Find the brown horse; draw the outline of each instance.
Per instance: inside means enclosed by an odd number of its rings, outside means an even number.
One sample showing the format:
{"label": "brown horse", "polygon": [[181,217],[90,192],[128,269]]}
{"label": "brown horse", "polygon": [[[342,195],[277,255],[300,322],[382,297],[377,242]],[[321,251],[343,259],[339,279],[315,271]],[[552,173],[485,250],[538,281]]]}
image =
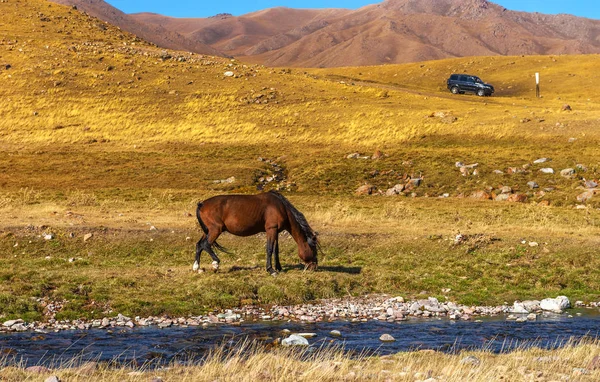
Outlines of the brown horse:
{"label": "brown horse", "polygon": [[[213,259],[213,270],[218,271],[220,261],[213,249],[217,249],[226,252],[216,241],[221,233],[228,232],[237,236],[249,236],[262,232],[266,232],[267,238],[266,253],[266,271],[273,275],[282,270],[279,257],[278,234],[284,230],[289,232],[298,245],[299,256],[305,264],[305,269],[316,270],[319,245],[316,233],[312,230],[303,214],[296,209],[284,196],[274,191],[253,195],[222,195],[213,197],[197,204],[196,216],[204,234],[196,245],[195,261],[193,267],[194,271],[198,270],[201,252],[205,250]],[[275,271],[272,266],[272,257],[273,253],[275,258]]]}

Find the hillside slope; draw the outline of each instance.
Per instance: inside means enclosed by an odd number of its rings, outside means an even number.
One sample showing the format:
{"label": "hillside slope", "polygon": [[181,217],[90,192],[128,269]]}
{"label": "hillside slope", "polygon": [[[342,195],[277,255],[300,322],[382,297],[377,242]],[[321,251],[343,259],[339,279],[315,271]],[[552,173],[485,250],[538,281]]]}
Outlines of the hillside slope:
{"label": "hillside slope", "polygon": [[197,40],[188,39],[176,31],[163,28],[161,26],[138,22],[132,17],[111,6],[111,5],[101,0],[51,0],[59,4],[74,6],[78,9],[113,25],[117,26],[126,31],[155,44],[160,47],[171,49],[188,51],[203,54],[224,56],[224,54],[213,48]]}

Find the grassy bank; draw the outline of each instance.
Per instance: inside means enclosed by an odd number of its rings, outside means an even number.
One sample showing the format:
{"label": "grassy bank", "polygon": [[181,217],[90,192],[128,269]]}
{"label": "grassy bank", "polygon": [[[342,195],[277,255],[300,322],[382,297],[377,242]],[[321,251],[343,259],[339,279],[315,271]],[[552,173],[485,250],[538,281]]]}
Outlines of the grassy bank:
{"label": "grassy bank", "polygon": [[[97,206],[75,206],[60,203],[24,205],[1,210],[5,225],[0,251],[4,266],[1,272],[0,301],[5,317],[41,318],[41,308],[31,297],[66,302],[57,318],[99,317],[119,313],[135,316],[167,314],[176,315],[199,314],[217,308],[225,308],[247,303],[301,303],[315,299],[374,293],[387,293],[406,297],[435,296],[468,304],[500,304],[518,299],[543,298],[566,293],[572,300],[597,301],[600,276],[597,256],[599,221],[596,211],[522,204],[436,198],[296,196],[289,198],[303,211],[319,234],[323,249],[318,273],[302,272],[295,244],[289,236],[283,236],[281,242],[283,272],[275,279],[265,273],[265,236],[240,238],[225,234],[219,242],[233,252],[221,255],[223,269],[218,273],[195,274],[191,270],[194,246],[199,237],[199,230],[193,216],[193,202],[160,200],[151,208],[127,201],[96,201]],[[210,262],[206,254],[200,264],[208,270]],[[459,232],[466,239],[457,245],[455,238]],[[44,240],[46,233],[55,235],[53,240]],[[20,226],[23,220],[37,224]],[[84,242],[84,235],[90,233],[94,236]]]}
{"label": "grassy bank", "polygon": [[411,352],[379,357],[352,357],[336,350],[321,350],[311,351],[278,349],[267,352],[249,345],[243,346],[236,352],[225,355],[218,349],[201,365],[195,366],[174,365],[164,370],[142,370],[125,367],[117,368],[87,363],[80,366],[79,362],[68,363],[54,370],[48,370],[39,374],[26,371],[22,368],[12,366],[1,368],[0,375],[7,381],[42,380],[51,375],[57,375],[61,380],[76,381],[145,381],[158,377],[163,380],[192,381],[286,381],[291,379],[301,381],[337,381],[341,380],[406,381],[428,380],[445,381],[542,381],[563,380],[594,381],[600,379],[600,367],[597,360],[600,353],[598,342],[588,341],[569,345],[558,350],[524,349],[505,354],[495,354],[484,351],[462,353],[453,355],[430,351]]}

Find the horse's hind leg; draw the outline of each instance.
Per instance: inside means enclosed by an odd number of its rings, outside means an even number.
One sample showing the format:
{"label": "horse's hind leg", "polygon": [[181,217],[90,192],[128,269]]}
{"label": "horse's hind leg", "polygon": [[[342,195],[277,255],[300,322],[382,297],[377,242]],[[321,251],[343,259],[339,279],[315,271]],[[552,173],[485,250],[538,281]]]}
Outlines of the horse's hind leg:
{"label": "horse's hind leg", "polygon": [[213,249],[213,244],[217,239],[220,234],[220,232],[216,233],[217,234],[212,234],[212,232],[209,232],[209,235],[207,239],[204,243],[204,250],[210,255],[213,260],[212,265],[214,271],[217,272],[219,268],[220,260]]}
{"label": "horse's hind leg", "polygon": [[203,243],[206,239],[206,235],[203,235],[199,241],[197,242],[196,246],[195,261],[193,265],[193,271],[198,271],[199,267],[200,256],[203,249]]}

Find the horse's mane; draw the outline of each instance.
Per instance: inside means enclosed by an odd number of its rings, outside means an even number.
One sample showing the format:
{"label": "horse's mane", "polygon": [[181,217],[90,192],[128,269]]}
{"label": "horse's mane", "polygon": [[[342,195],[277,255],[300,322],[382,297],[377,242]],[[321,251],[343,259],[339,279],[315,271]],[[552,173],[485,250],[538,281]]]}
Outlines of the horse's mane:
{"label": "horse's mane", "polygon": [[283,195],[276,191],[272,190],[268,192],[273,195],[279,199],[283,203],[286,208],[292,215],[300,228],[308,243],[310,247],[316,251],[320,249],[320,243],[318,242],[317,233],[311,228],[306,219],[304,215],[291,204]]}

